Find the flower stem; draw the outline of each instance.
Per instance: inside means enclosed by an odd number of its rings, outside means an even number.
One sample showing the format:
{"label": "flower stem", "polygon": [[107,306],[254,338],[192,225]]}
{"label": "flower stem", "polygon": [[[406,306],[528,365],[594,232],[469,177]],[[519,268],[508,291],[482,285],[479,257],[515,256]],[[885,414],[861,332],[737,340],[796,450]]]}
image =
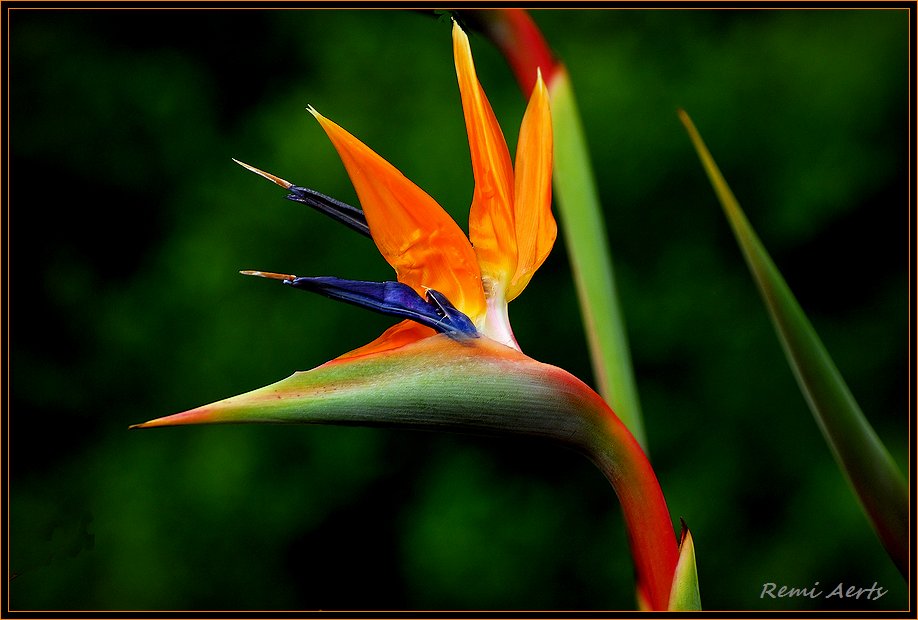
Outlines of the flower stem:
{"label": "flower stem", "polygon": [[587,146],[572,88],[566,72],[562,67],[549,87],[552,99],[555,142],[555,184],[557,200],[588,338],[592,362],[599,390],[641,445],[646,449],[646,439],[623,313],[620,306],[602,210],[598,197]]}
{"label": "flower stem", "polygon": [[626,528],[638,578],[638,597],[654,610],[667,610],[679,553],[670,515],[661,489],[655,474],[645,454],[636,440],[623,423],[598,395],[591,391],[595,398],[591,405],[598,425],[585,442],[584,452],[604,474],[613,486],[622,507]]}

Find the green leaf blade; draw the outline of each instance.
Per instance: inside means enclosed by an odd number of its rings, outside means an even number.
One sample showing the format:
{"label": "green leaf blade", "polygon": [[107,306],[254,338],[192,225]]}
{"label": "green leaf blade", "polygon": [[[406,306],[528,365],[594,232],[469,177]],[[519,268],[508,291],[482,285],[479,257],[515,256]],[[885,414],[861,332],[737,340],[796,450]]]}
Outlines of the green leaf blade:
{"label": "green leaf blade", "polygon": [[845,475],[888,553],[902,574],[908,574],[908,493],[905,479],[876,433],[865,417],[827,351],[780,273],[752,228],[689,116],[680,109],[679,115],[690,137],[735,235],[765,303],[786,356],[806,400],[837,462]]}

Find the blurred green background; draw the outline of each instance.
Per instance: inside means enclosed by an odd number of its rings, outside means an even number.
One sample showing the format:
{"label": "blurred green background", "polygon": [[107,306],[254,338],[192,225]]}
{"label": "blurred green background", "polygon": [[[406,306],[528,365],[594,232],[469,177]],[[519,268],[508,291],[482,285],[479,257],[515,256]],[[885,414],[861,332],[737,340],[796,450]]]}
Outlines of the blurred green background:
{"label": "blurred green background", "polygon": [[[309,103],[372,146],[438,200],[465,228],[472,183],[447,21],[401,11],[235,10],[13,10],[10,14],[10,560],[11,609],[604,609],[633,607],[633,571],[615,495],[601,474],[580,455],[545,443],[353,428],[229,426],[127,432],[128,425],[234,395],[322,363],[377,336],[391,320],[236,273],[248,269],[381,280],[392,276],[371,242],[281,197],[284,192],[232,164],[232,156],[354,204],[357,199],[335,152],[305,108]],[[908,19],[907,11],[536,10],[535,18],[572,75],[592,150],[634,356],[651,454],[674,519],[684,517],[694,532],[703,603],[707,609],[898,609],[907,605],[907,590],[842,479],[794,381],[745,265],[674,111],[687,108],[872,423],[904,469],[908,442]],[[552,255],[510,311],[517,338],[527,354],[592,379],[564,244],[559,240]],[[513,151],[524,102],[504,60],[481,36],[471,36],[480,75]],[[762,583],[807,587],[878,584],[890,592],[878,601],[760,599]]]}

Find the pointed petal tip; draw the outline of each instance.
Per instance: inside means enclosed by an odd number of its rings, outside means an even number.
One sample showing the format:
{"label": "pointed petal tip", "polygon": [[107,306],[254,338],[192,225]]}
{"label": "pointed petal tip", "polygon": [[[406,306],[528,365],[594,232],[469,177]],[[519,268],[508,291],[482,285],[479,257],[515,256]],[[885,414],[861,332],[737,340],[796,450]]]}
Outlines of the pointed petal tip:
{"label": "pointed petal tip", "polygon": [[341,129],[338,125],[315,109],[312,105],[308,105],[306,109],[319,123],[322,128],[328,133],[330,130]]}
{"label": "pointed petal tip", "polygon": [[290,274],[282,274],[271,272],[267,272],[256,270],[239,270],[240,275],[252,276],[285,281],[288,280],[295,280],[297,276]]}
{"label": "pointed petal tip", "polygon": [[285,189],[289,189],[293,184],[277,176],[259,169],[239,160],[232,158],[233,161],[244,168],[272,182]]}
{"label": "pointed petal tip", "polygon": [[454,56],[456,59],[458,66],[458,58],[460,54],[466,62],[471,62],[471,51],[468,36],[456,20],[454,19],[451,33],[452,35],[454,51]]}
{"label": "pointed petal tip", "polygon": [[536,67],[536,78],[530,95],[530,99],[538,98],[547,102],[549,101],[548,90],[547,86],[543,77],[543,73],[541,67]]}

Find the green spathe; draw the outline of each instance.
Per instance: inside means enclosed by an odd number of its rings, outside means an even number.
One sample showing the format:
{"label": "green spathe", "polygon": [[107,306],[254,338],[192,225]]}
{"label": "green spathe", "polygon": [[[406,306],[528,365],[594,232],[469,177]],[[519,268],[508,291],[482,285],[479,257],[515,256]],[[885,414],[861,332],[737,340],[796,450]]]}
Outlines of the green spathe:
{"label": "green spathe", "polygon": [[492,434],[510,433],[549,437],[570,444],[585,444],[597,421],[589,416],[570,415],[574,411],[589,411],[594,408],[584,406],[585,385],[565,371],[536,361],[515,350],[485,338],[463,342],[454,341],[445,336],[434,336],[391,351],[329,362],[310,371],[296,373],[274,384],[176,415],[137,425],[143,427],[191,424],[242,423],[352,424],[453,431]]}
{"label": "green spathe", "polygon": [[670,596],[669,611],[697,611],[702,609],[701,604],[693,539],[690,532],[683,521],[682,539],[679,551],[680,553],[675,572]]}
{"label": "green spathe", "polygon": [[670,518],[657,478],[636,440],[599,395],[567,371],[534,360],[518,351],[485,337],[457,342],[441,334],[382,352],[337,359],[306,372],[299,372],[274,384],[186,412],[140,424],[140,428],[194,424],[249,423],[360,425],[497,435],[512,434],[547,438],[578,450],[592,460],[608,478],[621,502],[635,564],[639,594],[655,610],[667,609],[678,552]]}

